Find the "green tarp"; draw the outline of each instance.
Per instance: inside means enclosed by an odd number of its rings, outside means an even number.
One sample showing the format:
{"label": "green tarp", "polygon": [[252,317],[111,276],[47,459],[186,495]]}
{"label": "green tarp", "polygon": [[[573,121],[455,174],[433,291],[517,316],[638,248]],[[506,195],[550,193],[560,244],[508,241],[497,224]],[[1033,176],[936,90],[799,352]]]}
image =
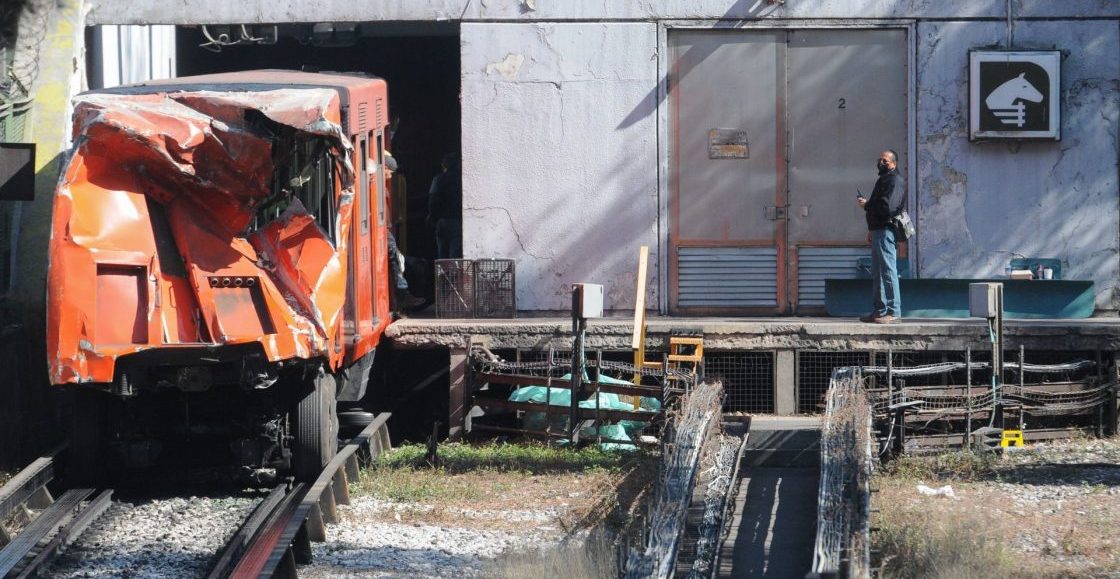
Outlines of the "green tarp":
{"label": "green tarp", "polygon": [[[618,394],[598,392],[587,399],[579,402],[580,408],[593,410],[599,408],[604,410],[643,411],[657,412],[662,408],[659,400],[649,397],[641,397],[637,410],[633,404],[621,400]],[[556,406],[571,407],[571,391],[567,389],[551,388],[535,385],[520,388],[511,393],[509,401],[546,404]],[[597,428],[582,428],[579,434],[581,438],[592,438],[601,437],[621,441],[632,441],[647,426],[649,422],[624,420],[616,424],[602,425]],[[562,433],[568,429],[568,416],[549,415],[543,412],[526,412],[523,421],[523,427],[529,430],[549,430]],[[600,375],[599,382],[603,384],[624,385],[632,385],[629,381],[618,379],[605,375]],[[603,449],[634,449],[633,444],[603,443]],[[561,379],[570,380],[571,374],[565,374]],[[585,380],[590,381],[585,375]]]}

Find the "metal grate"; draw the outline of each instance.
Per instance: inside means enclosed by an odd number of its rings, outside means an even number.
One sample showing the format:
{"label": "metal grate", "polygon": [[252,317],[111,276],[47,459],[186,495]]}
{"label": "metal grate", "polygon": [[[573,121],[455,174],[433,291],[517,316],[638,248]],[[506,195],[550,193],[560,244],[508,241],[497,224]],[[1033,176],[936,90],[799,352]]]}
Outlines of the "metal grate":
{"label": "metal grate", "polygon": [[867,352],[812,352],[802,351],[797,354],[797,371],[798,381],[797,388],[799,413],[821,413],[824,409],[825,397],[831,378],[833,369],[839,367],[868,365],[871,360],[871,355]]}
{"label": "metal grate", "polygon": [[452,259],[435,260],[435,297],[436,315],[440,318],[469,318],[474,316],[475,310],[475,285],[474,260]]}
{"label": "metal grate", "polygon": [[774,371],[774,354],[770,352],[750,352],[732,352],[706,353],[704,357],[704,367],[705,379],[718,379],[722,381],[725,393],[724,411],[731,412],[770,413],[775,412]]}
{"label": "metal grate", "polygon": [[511,318],[515,316],[516,308],[515,285],[515,268],[513,260],[501,259],[483,259],[475,261],[474,265],[475,275],[475,313],[478,318]]}
{"label": "metal grate", "polygon": [[679,306],[683,308],[696,307],[772,307],[777,305],[777,249],[772,247],[679,247],[678,252],[678,280]]}
{"label": "metal grate", "polygon": [[825,279],[857,279],[860,275],[857,264],[859,258],[867,255],[869,250],[865,247],[848,248],[840,247],[798,247],[798,306],[803,307],[823,307],[825,303]]}

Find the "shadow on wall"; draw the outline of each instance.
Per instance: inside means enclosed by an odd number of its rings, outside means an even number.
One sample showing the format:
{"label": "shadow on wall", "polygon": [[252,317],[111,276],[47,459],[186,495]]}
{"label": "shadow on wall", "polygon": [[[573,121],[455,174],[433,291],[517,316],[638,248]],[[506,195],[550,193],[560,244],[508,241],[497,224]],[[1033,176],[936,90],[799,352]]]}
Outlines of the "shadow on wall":
{"label": "shadow on wall", "polygon": [[[717,28],[736,28],[751,20],[768,16],[780,7],[781,3],[762,2],[755,0],[737,0],[721,17]],[[669,78],[668,73],[660,78],[655,86],[637,107],[636,106],[616,128],[624,129],[632,126],[654,113],[666,97]],[[682,57],[682,61],[699,63],[711,55],[712,49],[692,47],[687,53],[687,58]],[[688,74],[688,70],[681,70],[682,78]]]}

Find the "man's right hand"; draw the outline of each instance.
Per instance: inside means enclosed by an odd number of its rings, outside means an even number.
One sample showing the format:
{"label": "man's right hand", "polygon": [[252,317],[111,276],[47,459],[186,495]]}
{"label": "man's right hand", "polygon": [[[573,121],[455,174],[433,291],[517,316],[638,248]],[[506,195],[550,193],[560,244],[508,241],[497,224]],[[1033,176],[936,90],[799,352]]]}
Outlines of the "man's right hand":
{"label": "man's right hand", "polygon": [[867,199],[861,196],[856,198],[858,206],[862,208],[866,205],[867,201]]}

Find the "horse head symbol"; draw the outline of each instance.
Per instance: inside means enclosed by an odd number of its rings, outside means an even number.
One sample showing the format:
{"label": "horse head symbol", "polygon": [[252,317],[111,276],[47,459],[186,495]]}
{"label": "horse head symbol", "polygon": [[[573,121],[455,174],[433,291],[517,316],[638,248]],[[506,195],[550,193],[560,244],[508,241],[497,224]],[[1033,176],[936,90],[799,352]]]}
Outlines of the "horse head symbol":
{"label": "horse head symbol", "polygon": [[1039,91],[1024,78],[1025,72],[1000,85],[986,97],[985,102],[989,109],[995,110],[1012,108],[1017,100],[1021,99],[1034,103],[1040,102],[1043,98],[1043,94]]}

